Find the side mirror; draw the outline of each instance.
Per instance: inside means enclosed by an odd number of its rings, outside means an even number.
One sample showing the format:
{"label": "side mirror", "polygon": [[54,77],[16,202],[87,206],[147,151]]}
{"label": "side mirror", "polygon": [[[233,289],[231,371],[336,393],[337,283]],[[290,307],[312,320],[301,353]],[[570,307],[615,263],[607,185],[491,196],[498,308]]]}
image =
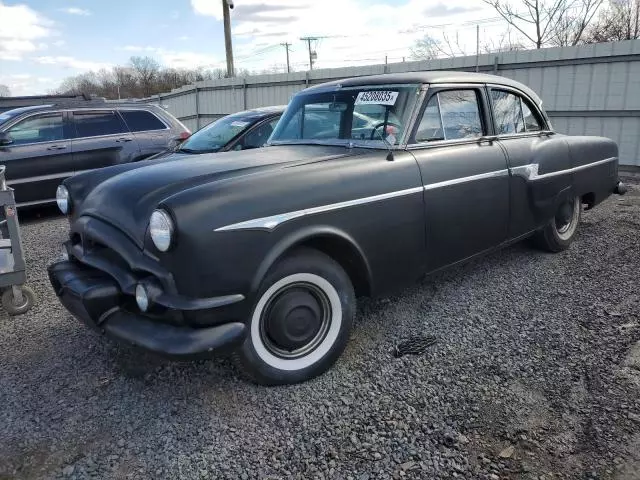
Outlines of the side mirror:
{"label": "side mirror", "polygon": [[9,134],[5,132],[0,132],[0,146],[4,146],[9,145],[13,143],[13,140]]}

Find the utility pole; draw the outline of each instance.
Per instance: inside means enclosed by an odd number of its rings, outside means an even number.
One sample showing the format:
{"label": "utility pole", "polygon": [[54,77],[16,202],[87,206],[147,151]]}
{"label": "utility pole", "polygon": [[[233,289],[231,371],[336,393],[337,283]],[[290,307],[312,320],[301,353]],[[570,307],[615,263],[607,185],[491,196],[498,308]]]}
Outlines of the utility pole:
{"label": "utility pole", "polygon": [[478,23],[476,27],[477,32],[476,59],[476,72],[479,72],[479,62],[480,42],[480,26]]}
{"label": "utility pole", "polygon": [[286,52],[287,68],[287,73],[291,73],[290,72],[289,51],[290,43],[286,42],[280,44],[285,47]]}
{"label": "utility pole", "polygon": [[303,37],[299,39],[307,42],[309,55],[309,64],[310,70],[314,70],[313,69],[314,56],[318,56],[317,55],[314,51],[313,53],[311,46],[311,42],[314,41],[318,40],[318,37]]}
{"label": "utility pole", "polygon": [[233,57],[231,33],[230,20],[230,9],[234,8],[233,0],[222,0],[223,12],[224,33],[225,39],[226,60],[227,66],[227,77],[234,77],[235,75],[234,70]]}

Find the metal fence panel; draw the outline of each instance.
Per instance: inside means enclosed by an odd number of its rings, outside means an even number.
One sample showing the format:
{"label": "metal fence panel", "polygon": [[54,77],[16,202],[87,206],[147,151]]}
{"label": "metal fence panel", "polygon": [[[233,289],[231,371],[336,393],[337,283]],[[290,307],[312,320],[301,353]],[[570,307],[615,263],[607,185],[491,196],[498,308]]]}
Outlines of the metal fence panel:
{"label": "metal fence panel", "polygon": [[604,135],[617,141],[620,147],[620,164],[640,166],[640,56],[640,39],[622,42],[502,53],[391,64],[316,70],[312,71],[204,81],[141,101],[163,104],[193,131],[224,115],[251,108],[272,105],[286,104],[293,94],[309,86],[341,78],[382,73],[433,70],[459,70],[474,71],[477,63],[480,71],[504,76],[521,82],[529,86],[540,95],[557,131],[574,135]]}

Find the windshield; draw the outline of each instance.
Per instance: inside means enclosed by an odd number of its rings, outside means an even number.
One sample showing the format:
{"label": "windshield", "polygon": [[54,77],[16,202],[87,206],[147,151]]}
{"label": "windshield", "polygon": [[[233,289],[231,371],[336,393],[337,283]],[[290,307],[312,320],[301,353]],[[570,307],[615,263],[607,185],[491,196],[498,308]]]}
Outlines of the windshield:
{"label": "windshield", "polygon": [[346,144],[353,143],[376,147],[384,147],[385,143],[396,145],[401,143],[412,111],[415,106],[420,85],[384,85],[351,87],[316,93],[301,94],[293,98],[281,120],[269,140],[269,144],[294,143],[329,143]]}
{"label": "windshield", "polygon": [[217,120],[196,132],[179,146],[178,151],[190,153],[199,153],[214,152],[225,146],[231,140],[242,132],[249,128],[256,121],[255,117],[238,115],[230,115]]}

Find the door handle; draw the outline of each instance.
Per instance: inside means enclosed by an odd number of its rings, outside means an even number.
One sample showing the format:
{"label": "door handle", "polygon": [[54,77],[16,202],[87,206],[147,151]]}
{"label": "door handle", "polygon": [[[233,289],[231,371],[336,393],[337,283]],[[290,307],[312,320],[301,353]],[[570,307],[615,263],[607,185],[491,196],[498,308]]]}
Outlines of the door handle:
{"label": "door handle", "polygon": [[488,136],[484,136],[479,139],[480,143],[488,143],[490,144],[497,140],[499,138],[495,135],[490,135]]}
{"label": "door handle", "polygon": [[62,150],[67,148],[67,146],[65,145],[55,145],[47,147],[47,150]]}
{"label": "door handle", "polygon": [[116,140],[117,143],[121,143],[128,142],[132,141],[133,139],[126,137],[121,137]]}

